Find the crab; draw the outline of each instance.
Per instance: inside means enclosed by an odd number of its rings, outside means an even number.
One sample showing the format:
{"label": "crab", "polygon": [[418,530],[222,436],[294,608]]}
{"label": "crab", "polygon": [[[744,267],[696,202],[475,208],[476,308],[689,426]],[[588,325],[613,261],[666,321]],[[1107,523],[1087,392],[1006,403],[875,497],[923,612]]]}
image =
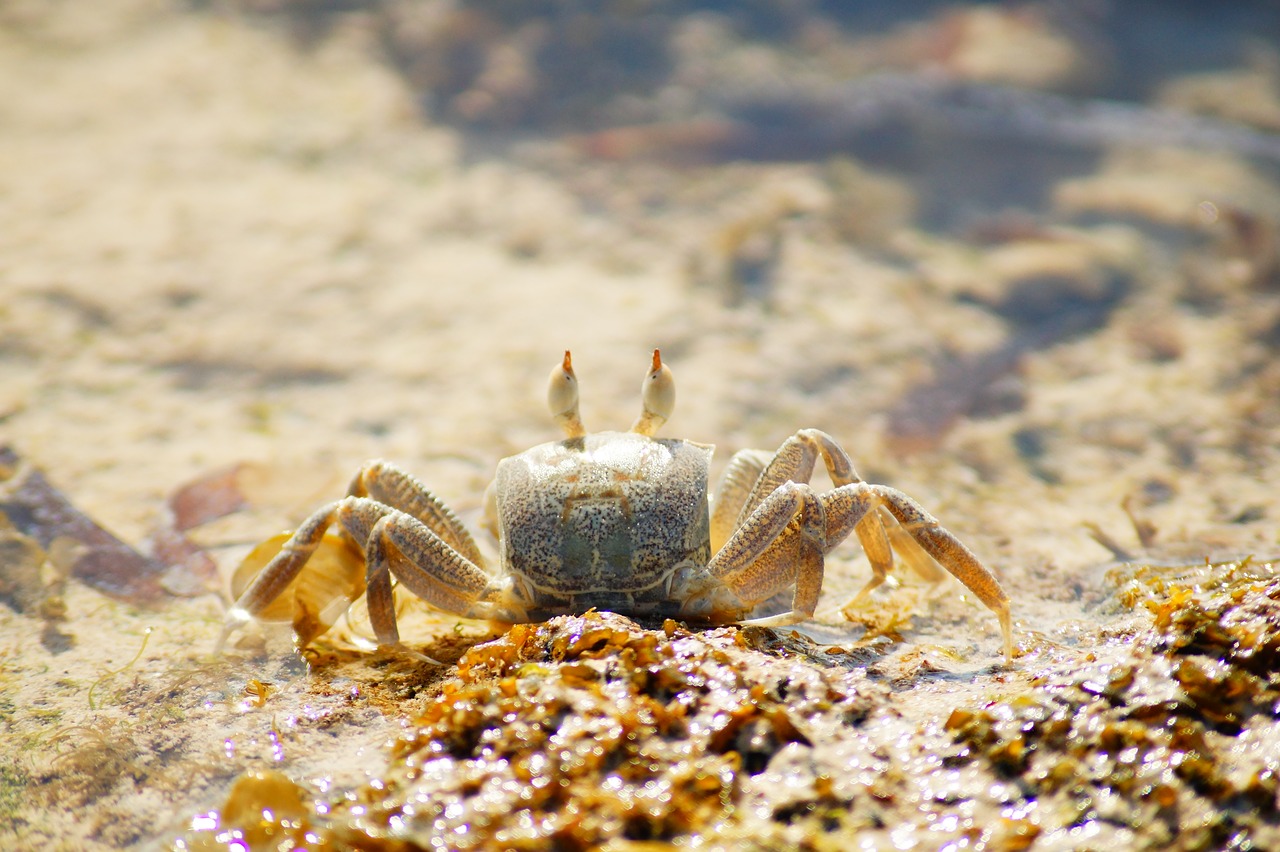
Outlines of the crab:
{"label": "crab", "polygon": [[[854,531],[869,559],[873,575],[855,600],[863,598],[887,578],[895,555],[916,545],[972,591],[999,619],[1007,660],[1014,654],[1009,600],[997,579],[958,539],[904,492],[859,479],[847,454],[831,436],[814,428],[797,431],[774,453],[743,449],[730,458],[714,499],[707,492],[713,445],[654,436],[673,411],[676,391],[672,374],[656,349],[642,387],[642,412],[628,432],[587,433],[579,416],[579,386],[568,350],[551,372],[547,402],[565,437],[501,460],[485,498],[485,524],[498,542],[497,570],[487,564],[475,539],[448,507],[410,475],[380,459],[363,465],[345,497],[322,507],[270,550],[273,554],[229,610],[223,636],[265,612],[300,575],[334,528],[365,574],[342,599],[343,606],[365,593],[370,622],[380,645],[401,647],[391,579],[434,607],[457,616],[509,623],[533,622],[595,608],[638,617],[669,618],[709,624],[782,626],[812,618],[822,589],[825,556]],[[834,487],[821,493],[807,483],[820,458]]]}

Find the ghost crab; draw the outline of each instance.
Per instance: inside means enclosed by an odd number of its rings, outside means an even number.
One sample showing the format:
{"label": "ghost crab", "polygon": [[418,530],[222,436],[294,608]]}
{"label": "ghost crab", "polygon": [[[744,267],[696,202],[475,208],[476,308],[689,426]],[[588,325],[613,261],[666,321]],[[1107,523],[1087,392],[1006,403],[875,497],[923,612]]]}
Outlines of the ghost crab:
{"label": "ghost crab", "polygon": [[[815,429],[800,429],[773,454],[745,449],[731,457],[714,500],[709,500],[707,484],[713,445],[653,436],[672,413],[675,397],[673,376],[656,349],[642,387],[643,412],[628,432],[586,433],[579,415],[578,386],[569,351],[551,373],[547,400],[566,437],[502,460],[486,496],[485,524],[499,541],[499,570],[489,569],[474,539],[449,508],[408,474],[383,461],[368,462],[354,478],[347,497],[320,508],[284,541],[230,609],[222,639],[274,603],[301,573],[334,526],[350,551],[359,554],[365,576],[341,604],[365,593],[372,627],[381,645],[400,646],[392,593],[392,578],[432,606],[459,616],[517,623],[600,608],[635,616],[668,617],[707,623],[780,626],[811,618],[820,595],[826,554],[855,531],[874,572],[855,602],[884,581],[893,563],[893,547],[903,550],[902,531],[967,587],[999,617],[1007,660],[1013,652],[1009,599],[996,579],[960,541],[912,499],[896,489],[861,481],[846,453],[830,435]],[[820,458],[834,487],[819,494],[807,484]],[[781,613],[752,617],[760,606],[790,592],[789,608]]]}

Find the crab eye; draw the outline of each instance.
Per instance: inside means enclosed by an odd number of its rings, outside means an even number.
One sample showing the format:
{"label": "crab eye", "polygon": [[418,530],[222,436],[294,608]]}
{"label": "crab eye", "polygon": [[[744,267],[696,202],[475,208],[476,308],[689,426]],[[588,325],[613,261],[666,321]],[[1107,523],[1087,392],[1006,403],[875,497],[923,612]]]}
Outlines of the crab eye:
{"label": "crab eye", "polygon": [[560,421],[568,437],[577,437],[583,434],[583,428],[579,419],[578,406],[579,395],[577,379],[572,367],[570,352],[566,349],[562,363],[556,365],[550,373],[548,389],[548,404],[553,417]]}
{"label": "crab eye", "polygon": [[645,379],[642,388],[642,396],[645,409],[664,419],[668,419],[673,412],[675,403],[675,391],[674,378],[671,369],[661,362],[660,350],[654,349],[652,367]]}
{"label": "crab eye", "polygon": [[674,410],[675,396],[674,377],[669,368],[661,362],[660,350],[654,349],[652,366],[645,378],[642,388],[643,412],[631,430],[644,435],[652,435],[668,419]]}
{"label": "crab eye", "polygon": [[548,404],[552,414],[557,417],[567,413],[574,409],[578,403],[578,390],[576,377],[572,368],[570,352],[566,350],[562,364],[557,364],[551,372],[549,379],[548,396]]}

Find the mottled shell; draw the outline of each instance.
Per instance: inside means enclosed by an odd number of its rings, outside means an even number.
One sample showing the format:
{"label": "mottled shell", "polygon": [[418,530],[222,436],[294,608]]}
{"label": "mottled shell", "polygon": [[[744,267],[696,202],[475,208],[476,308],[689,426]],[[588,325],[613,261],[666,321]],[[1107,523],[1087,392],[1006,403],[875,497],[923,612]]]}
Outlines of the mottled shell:
{"label": "mottled shell", "polygon": [[670,575],[683,565],[705,566],[710,556],[707,484],[712,446],[683,440],[657,439],[633,433],[603,432],[541,445],[500,461],[495,480],[502,565],[527,592],[531,608],[551,612],[588,605],[605,607],[622,601],[644,612],[647,604],[665,600]]}

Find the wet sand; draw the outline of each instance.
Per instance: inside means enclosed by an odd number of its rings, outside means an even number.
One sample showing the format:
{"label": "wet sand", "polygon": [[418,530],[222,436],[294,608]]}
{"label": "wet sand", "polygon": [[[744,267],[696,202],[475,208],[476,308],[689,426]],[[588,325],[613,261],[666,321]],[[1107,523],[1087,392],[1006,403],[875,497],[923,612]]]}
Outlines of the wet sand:
{"label": "wet sand", "polygon": [[[906,578],[852,622],[839,611],[870,573],[853,540],[831,555],[816,620],[756,651],[857,677],[891,732],[982,739],[951,714],[1046,691],[1091,666],[1130,666],[1130,645],[1156,649],[1169,582],[1127,599],[1117,563],[1193,566],[1252,555],[1263,564],[1280,552],[1274,482],[1280,480],[1280,244],[1275,166],[1225,151],[1107,147],[1087,172],[1055,180],[1035,216],[989,215],[965,233],[923,227],[918,189],[898,175],[848,159],[682,165],[586,158],[578,140],[552,133],[505,157],[485,156],[448,116],[424,117],[412,83],[380,60],[369,19],[353,16],[306,46],[269,18],[113,0],[85,16],[71,4],[14,3],[0,14],[0,437],[96,522],[138,547],[164,522],[168,495],[209,472],[248,462],[255,472],[249,508],[192,532],[219,565],[219,589],[143,607],[70,580],[50,604],[0,604],[1,839],[17,848],[118,848],[169,843],[249,770],[279,769],[294,781],[341,789],[388,770],[383,744],[431,704],[454,670],[348,651],[361,625],[340,630],[309,672],[277,630],[213,656],[232,570],[247,549],[339,495],[364,459],[385,457],[413,471],[475,529],[496,460],[558,435],[543,402],[545,374],[567,348],[574,352],[588,429],[625,428],[639,411],[639,385],[655,346],[677,374],[678,409],[663,433],[717,444],[716,475],[733,450],[775,447],[799,427],[821,427],[841,440],[864,476],[913,495],[993,568],[1012,598],[1019,658],[1005,670],[996,619],[952,580],[932,592]],[[1215,86],[1254,94],[1239,109],[1280,124],[1274,56],[1248,67],[1169,82],[1162,102],[1191,108]],[[418,612],[409,643],[453,661],[488,628]],[[1039,848],[1071,848],[1070,824],[1045,811],[1021,814]],[[1050,336],[1038,322],[1082,306],[1097,308],[1081,328]],[[1277,736],[1274,714],[1258,712],[1245,739],[1263,751]],[[1098,843],[1155,837],[1107,821]],[[988,796],[968,820],[1013,819]],[[969,836],[958,824],[935,839]]]}

